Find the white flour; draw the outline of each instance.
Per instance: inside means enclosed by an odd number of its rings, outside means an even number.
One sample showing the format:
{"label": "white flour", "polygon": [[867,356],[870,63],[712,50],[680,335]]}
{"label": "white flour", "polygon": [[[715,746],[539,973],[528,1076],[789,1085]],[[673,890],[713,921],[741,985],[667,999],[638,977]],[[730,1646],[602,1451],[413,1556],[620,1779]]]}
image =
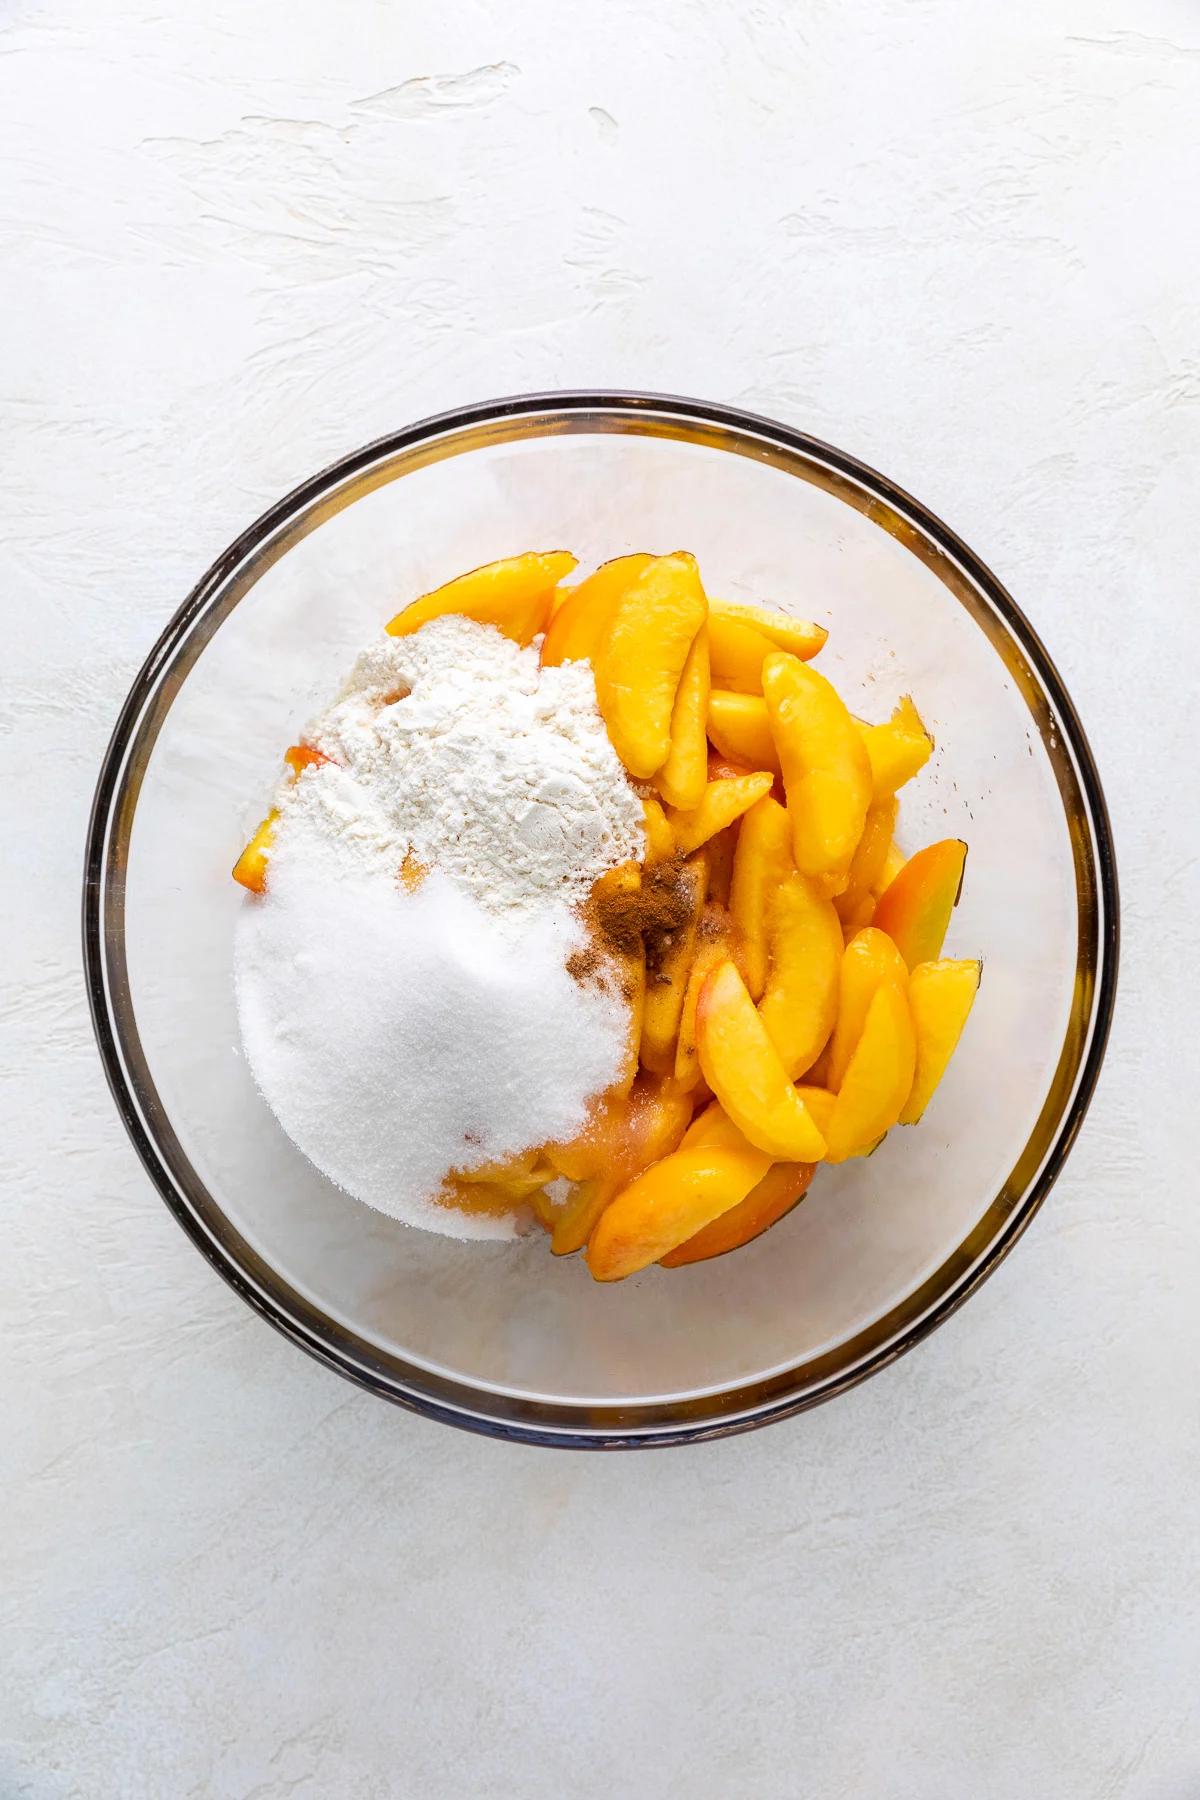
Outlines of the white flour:
{"label": "white flour", "polygon": [[643,853],[643,812],[609,741],[597,708],[590,667],[572,664],[539,672],[537,651],[512,644],[494,628],[453,616],[433,620],[410,638],[383,637],[360,657],[336,704],[309,730],[310,741],[338,764],[314,767],[281,792],[273,864],[299,853],[307,860],[332,852],[339,865],[395,875],[407,853],[438,869],[492,912],[523,916],[552,899],[580,900],[603,870]]}
{"label": "white flour", "polygon": [[[589,1098],[616,1080],[626,1048],[627,1008],[615,994],[582,987],[565,972],[566,958],[588,940],[571,907],[605,869],[644,852],[643,810],[607,740],[587,665],[538,671],[536,652],[518,649],[492,628],[445,617],[406,639],[385,639],[360,658],[338,701],[311,729],[308,739],[338,763],[308,767],[282,790],[265,896],[248,901],[238,924],[235,970],[241,1036],[254,1078],[285,1131],[318,1168],[359,1200],[406,1222],[458,1237],[512,1236],[514,1219],[471,1218],[432,1201],[447,1171],[477,1167],[577,1132]],[[396,879],[407,854],[435,869],[412,894]]]}

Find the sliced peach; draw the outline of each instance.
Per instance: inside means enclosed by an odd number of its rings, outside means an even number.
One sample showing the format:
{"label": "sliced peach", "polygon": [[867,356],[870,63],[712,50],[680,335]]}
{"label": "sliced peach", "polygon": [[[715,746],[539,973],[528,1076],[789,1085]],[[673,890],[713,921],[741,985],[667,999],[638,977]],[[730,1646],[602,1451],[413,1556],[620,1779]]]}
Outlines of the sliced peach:
{"label": "sliced peach", "polygon": [[265,891],[268,864],[278,810],[272,809],[256,830],[239,857],[232,870],[233,879],[251,891],[260,894]]}
{"label": "sliced peach", "polygon": [[668,810],[667,814],[679,850],[686,854],[698,848],[714,835],[731,824],[771,791],[774,779],[768,770],[747,775],[708,781],[699,804],[693,811]]}
{"label": "sliced peach", "polygon": [[655,559],[618,598],[596,648],[594,666],[598,706],[617,754],[633,778],[646,781],[660,769],[669,754],[671,723],[678,686],[691,645],[707,616],[707,603],[694,556],[684,551]]}
{"label": "sliced peach", "polygon": [[592,1231],[585,1257],[590,1271],[597,1281],[619,1280],[651,1264],[745,1198],[764,1176],[771,1160],[760,1152],[706,1146],[672,1153],[650,1167],[610,1203]]}
{"label": "sliced peach", "polygon": [[[511,1207],[515,1208],[556,1177],[556,1170],[546,1157],[535,1152],[524,1158],[517,1158],[507,1165],[492,1165],[476,1170],[455,1172],[450,1178],[467,1189],[486,1188],[498,1199],[507,1199]],[[470,1202],[475,1196],[469,1194],[463,1197],[470,1211]]]}
{"label": "sliced peach", "polygon": [[284,760],[297,776],[307,767],[328,764],[333,760],[314,746],[298,744],[289,747],[284,754]]}
{"label": "sliced peach", "polygon": [[491,563],[458,578],[416,600],[388,622],[387,633],[398,636],[410,635],[434,617],[455,613],[497,627],[504,635],[525,646],[547,626],[555,587],[575,566],[576,558],[567,552],[529,553]]}
{"label": "sliced peach", "polygon": [[721,755],[752,769],[768,769],[780,777],[782,772],[768,717],[766,703],[760,696],[714,688],[710,691],[707,729],[709,738]]}
{"label": "sliced peach", "polygon": [[649,555],[640,553],[620,557],[603,565],[567,594],[562,603],[553,612],[541,651],[540,663],[543,667],[587,660],[594,664],[596,648],[618,599],[654,559]]}
{"label": "sliced peach", "polygon": [[873,1145],[896,1123],[912,1088],[916,1062],[916,1038],[904,984],[890,980],[878,988],[872,1000],[861,1035],[843,1079],[828,1124],[826,1161],[837,1162]]}
{"label": "sliced peach", "polygon": [[864,825],[872,791],[870,764],[861,734],[837,692],[821,674],[794,657],[777,651],[763,663],[764,692],[772,731],[779,752],[793,835],[793,852],[798,872],[824,881],[830,894],[844,889]]}
{"label": "sliced peach", "polygon": [[723,620],[749,627],[768,638],[776,647],[807,661],[816,655],[827,641],[828,633],[826,629],[787,614],[720,599],[710,600],[711,614]]}
{"label": "sliced peach", "polygon": [[754,696],[762,695],[762,669],[765,658],[779,648],[770,638],[745,621],[711,612],[710,617],[710,656],[713,685]]}
{"label": "sliced peach", "polygon": [[665,943],[657,947],[658,955],[648,968],[641,1037],[641,1060],[646,1068],[665,1075],[674,1069],[676,1041],[707,888],[708,860],[702,854],[682,865],[673,879],[678,882],[677,893],[684,915]]}
{"label": "sliced peach", "polygon": [[840,967],[837,1013],[823,1084],[834,1092],[838,1091],[862,1032],[871,1003],[878,988],[889,981],[903,985],[907,982],[907,968],[894,943],[883,931],[871,926],[858,933],[846,946]]}
{"label": "sliced peach", "polygon": [[893,838],[873,890],[876,899],[892,882],[906,863],[906,858]]}
{"label": "sliced peach", "polygon": [[842,920],[842,931],[844,942],[848,944],[852,938],[872,924],[877,900],[873,894],[867,894],[850,915]]}
{"label": "sliced peach", "polygon": [[903,1124],[914,1124],[921,1118],[952,1057],[975,1000],[981,976],[980,961],[946,959],[920,964],[913,970],[909,985],[909,1000],[916,1036],[916,1069],[912,1088],[898,1120]]}
{"label": "sliced peach", "polygon": [[835,1094],[821,1086],[808,1083],[797,1084],[796,1090],[823,1136],[827,1136],[827,1130],[837,1098]]}
{"label": "sliced peach", "polygon": [[953,908],[957,903],[961,890],[967,846],[962,840],[952,839],[937,842],[916,853],[879,897],[873,923],[892,938],[909,969],[939,958]]}
{"label": "sliced peach", "polygon": [[862,912],[863,903],[871,898],[888,856],[898,808],[898,801],[892,796],[869,807],[860,840],[851,863],[846,887],[835,902],[839,916],[845,925]]}
{"label": "sliced peach", "polygon": [[770,897],[794,871],[791,843],[791,827],[785,808],[767,794],[743,815],[734,860],[729,902],[730,911],[743,936],[747,986],[753,998],[760,999],[766,983],[769,954],[767,930],[767,908]]}
{"label": "sliced peach", "polygon": [[874,803],[878,804],[894,795],[897,790],[915,776],[930,758],[934,745],[911,698],[904,696],[888,721],[880,725],[860,727],[871,765]]}
{"label": "sliced peach", "polygon": [[707,781],[708,746],[706,729],[710,683],[707,628],[702,626],[694,638],[683,667],[671,717],[669,753],[655,779],[660,793],[669,805],[681,811],[691,811],[701,805]]}
{"label": "sliced peach", "polygon": [[551,1248],[555,1255],[571,1254],[585,1245],[599,1217],[611,1200],[643,1170],[677,1148],[690,1119],[694,1101],[675,1082],[641,1074],[626,1100],[607,1099],[594,1109],[591,1126],[573,1146],[553,1146],[548,1154],[556,1167],[578,1183],[555,1220]]}
{"label": "sliced peach", "polygon": [[734,963],[726,960],[707,977],[700,993],[697,1011],[698,1050],[704,1077],[731,1120],[757,1148],[782,1161],[817,1161],[824,1154],[824,1141],[793,1089],[787,1073]]}
{"label": "sliced peach", "polygon": [[767,905],[767,930],[770,952],[769,971],[759,1010],[763,1023],[791,1080],[810,1068],[828,1041],[837,1017],[840,967],[843,955],[842,929],[835,907],[812,880],[793,873],[778,887]]}
{"label": "sliced peach", "polygon": [[759,1236],[792,1210],[808,1189],[816,1168],[816,1164],[776,1162],[742,1202],[727,1210],[683,1243],[659,1259],[662,1267],[675,1268],[710,1259],[741,1247]]}
{"label": "sliced peach", "polygon": [[710,899],[704,907],[697,931],[695,950],[687,982],[675,1050],[674,1075],[677,1082],[686,1089],[696,1088],[702,1081],[697,1045],[696,1016],[700,990],[708,974],[723,960],[739,961],[740,951],[737,930],[725,907]]}
{"label": "sliced peach", "polygon": [[652,797],[647,797],[642,801],[645,818],[646,838],[645,866],[649,867],[675,856],[676,847],[673,832],[660,802]]}

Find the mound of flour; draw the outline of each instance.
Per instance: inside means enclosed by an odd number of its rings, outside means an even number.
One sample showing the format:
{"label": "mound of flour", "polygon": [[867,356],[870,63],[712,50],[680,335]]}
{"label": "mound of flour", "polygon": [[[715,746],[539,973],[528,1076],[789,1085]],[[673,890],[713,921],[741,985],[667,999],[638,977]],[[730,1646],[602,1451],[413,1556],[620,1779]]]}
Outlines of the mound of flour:
{"label": "mound of flour", "polygon": [[[235,976],[243,1045],[256,1082],[289,1137],[322,1172],[357,1199],[408,1223],[462,1238],[512,1236],[514,1220],[467,1216],[438,1205],[434,1197],[445,1173],[500,1160],[579,1131],[588,1099],[617,1079],[626,1048],[627,1009],[614,993],[573,981],[564,964],[588,940],[573,906],[603,870],[644,852],[643,812],[608,742],[586,665],[538,672],[536,653],[512,645],[491,628],[449,617],[432,621],[410,639],[388,639],[362,655],[337,702],[310,730],[307,739],[335,761],[308,767],[281,791],[266,894],[247,902],[236,929]],[[407,857],[432,870],[412,892],[397,877]]]}
{"label": "mound of flour", "polygon": [[528,914],[550,899],[578,900],[604,870],[643,853],[643,811],[613,750],[597,708],[592,670],[584,663],[539,671],[537,651],[512,644],[495,629],[455,616],[433,620],[409,638],[383,637],[360,657],[336,704],[309,729],[308,740],[332,759],[282,791],[273,863],[299,853],[395,876],[406,854],[440,870],[490,912]]}

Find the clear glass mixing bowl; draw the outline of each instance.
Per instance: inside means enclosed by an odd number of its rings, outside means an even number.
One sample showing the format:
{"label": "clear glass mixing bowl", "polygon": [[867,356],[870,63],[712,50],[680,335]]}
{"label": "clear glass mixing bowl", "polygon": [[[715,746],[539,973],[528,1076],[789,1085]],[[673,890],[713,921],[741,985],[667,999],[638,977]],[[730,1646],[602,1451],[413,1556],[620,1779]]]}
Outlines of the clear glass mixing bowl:
{"label": "clear glass mixing bowl", "polygon": [[[646,395],[563,393],[497,401],[431,419],[365,448],[295,490],[232,545],[173,618],[132,689],[104,761],[90,830],[84,902],[87,979],[99,1043],[119,1110],[150,1175],[193,1241],[251,1305],[313,1355],[382,1396],[448,1422],[512,1438],[583,1447],[621,1447],[699,1439],[761,1424],[832,1396],[910,1347],[964,1299],[1013,1244],[1048,1191],[1078,1128],[1098,1073],[1113,1004],[1117,951],[1117,887],[1103,797],[1085,737],[1061,682],[1025,618],[977,558],[922,507],[854,459],[776,423],[705,403]],[[955,834],[971,849],[946,954],[984,956],[982,991],[956,1059],[920,1128],[894,1131],[872,1158],[821,1170],[802,1206],[752,1245],[713,1262],[596,1286],[579,1258],[554,1260],[541,1233],[509,1244],[465,1244],[405,1228],[336,1191],[285,1138],[256,1090],[241,1052],[230,976],[234,921],[246,898],[228,873],[276,778],[282,750],[329,698],[359,647],[409,598],[493,557],[564,545],[586,566],[632,549],[694,551],[711,592],[793,610],[832,627],[822,664],[860,715],[880,719],[909,691],[937,738],[935,758],[902,799],[902,846]]]}

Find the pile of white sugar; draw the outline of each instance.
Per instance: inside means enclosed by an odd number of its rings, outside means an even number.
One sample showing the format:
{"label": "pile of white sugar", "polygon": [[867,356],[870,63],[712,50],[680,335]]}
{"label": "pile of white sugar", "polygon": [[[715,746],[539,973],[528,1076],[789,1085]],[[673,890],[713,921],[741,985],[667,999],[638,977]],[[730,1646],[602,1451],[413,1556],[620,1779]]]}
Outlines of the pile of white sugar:
{"label": "pile of white sugar", "polygon": [[[579,1130],[589,1098],[616,1080],[625,1054],[628,1010],[615,993],[575,982],[564,964],[587,939],[574,907],[604,870],[644,853],[643,814],[599,719],[590,667],[538,670],[537,652],[516,647],[493,628],[450,616],[432,621],[408,638],[385,638],[362,655],[335,705],[308,731],[307,740],[329,757],[281,790],[265,895],[247,902],[236,931],[235,975],[243,1045],[255,1079],[285,1131],[318,1168],[357,1199],[409,1223],[461,1237],[509,1236],[514,1222],[465,1215],[435,1203],[445,1173],[498,1161]],[[406,858],[432,871],[412,893],[397,879]]]}

